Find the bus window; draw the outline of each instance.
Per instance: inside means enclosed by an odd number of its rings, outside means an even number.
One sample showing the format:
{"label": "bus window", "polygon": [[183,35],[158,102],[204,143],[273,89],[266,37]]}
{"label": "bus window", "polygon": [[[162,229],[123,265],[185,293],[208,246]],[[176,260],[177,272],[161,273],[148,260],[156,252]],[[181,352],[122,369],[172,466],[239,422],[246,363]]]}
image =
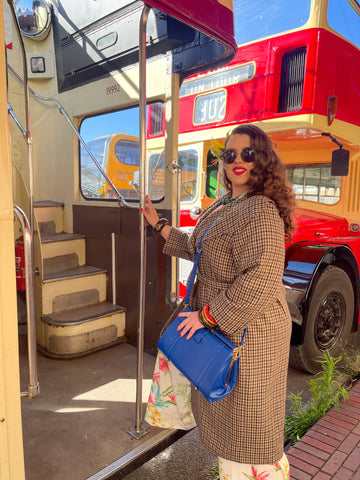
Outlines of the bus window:
{"label": "bus window", "polygon": [[331,176],[331,168],[330,164],[325,166],[304,166],[288,167],[288,175],[289,179],[293,184],[294,190],[298,199],[307,200],[320,203],[333,204],[337,203],[340,199],[341,183],[341,178],[337,177]]}
{"label": "bus window", "polygon": [[148,181],[149,182],[148,189],[150,198],[154,201],[159,201],[163,198],[165,194],[164,185],[164,171],[165,165],[164,154],[164,150],[151,154],[148,161],[148,166],[149,170]]}
{"label": "bus window", "polygon": [[[197,149],[193,148],[184,148],[179,150],[178,155],[178,162],[181,167],[181,195],[180,199],[181,203],[192,203],[198,195],[199,185],[199,154]],[[162,199],[164,195],[164,151],[162,150],[151,154],[148,161],[149,167],[149,193],[153,201]]]}
{"label": "bus window", "polygon": [[124,140],[121,139],[116,142],[115,147],[115,156],[121,163],[125,165],[138,166],[140,165],[139,154],[139,147],[138,142]]}
{"label": "bus window", "polygon": [[238,45],[256,40],[268,36],[274,35],[300,27],[306,23],[309,17],[310,13],[311,0],[282,0],[275,2],[265,2],[257,0],[238,0],[235,4],[235,30],[236,40]]}
{"label": "bus window", "polygon": [[215,163],[217,159],[212,153],[210,149],[207,154],[206,180],[205,187],[205,192],[206,196],[212,199],[217,198],[218,194],[218,165]]}
{"label": "bus window", "polygon": [[[360,17],[358,12],[354,8],[350,1],[346,0],[329,0],[328,5],[327,18],[329,26],[331,27],[341,35],[358,47],[360,47]],[[338,15],[340,11],[342,15]]]}
{"label": "bus window", "polygon": [[[83,146],[81,146],[80,154],[81,162],[81,191],[86,198],[104,198],[104,181],[100,172],[96,166],[93,160],[89,155]],[[106,136],[88,142],[88,147],[100,165],[104,168],[105,158],[110,137]]]}
{"label": "bus window", "polygon": [[[139,108],[136,106],[129,108],[85,118],[81,124],[80,133],[88,147],[121,195],[128,201],[137,201],[139,197],[139,143],[138,139],[139,125]],[[80,146],[80,188],[83,196],[87,199],[95,199],[110,200],[118,198],[108,183],[98,169],[85,148]],[[148,105],[147,119],[149,125],[160,124],[164,109],[161,102],[156,102]],[[152,200],[160,200],[163,196],[163,188],[155,187],[156,197]],[[158,179],[159,171],[155,183],[164,182],[164,173],[162,169],[162,180]]]}
{"label": "bus window", "polygon": [[178,162],[181,167],[181,176],[182,174],[181,183],[182,187],[181,194],[181,203],[189,203],[193,202],[196,198],[198,194],[199,182],[199,154],[197,150],[192,148],[190,149],[183,149],[179,151],[178,156]]}

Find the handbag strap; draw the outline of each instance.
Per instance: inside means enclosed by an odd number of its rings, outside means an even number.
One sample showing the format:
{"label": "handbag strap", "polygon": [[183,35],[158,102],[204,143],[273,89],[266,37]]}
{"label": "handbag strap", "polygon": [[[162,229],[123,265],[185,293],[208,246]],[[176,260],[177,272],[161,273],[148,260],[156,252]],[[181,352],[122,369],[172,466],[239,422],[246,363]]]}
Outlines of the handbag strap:
{"label": "handbag strap", "polygon": [[[186,295],[184,299],[179,306],[180,308],[176,310],[177,314],[171,317],[171,322],[175,317],[185,306],[189,305],[190,298],[191,292],[196,274],[197,267],[201,251],[202,242],[205,236],[208,231],[216,221],[216,220],[210,224],[205,231],[202,236],[197,247],[193,267],[189,277],[189,282],[188,282]],[[234,360],[236,360],[236,355],[238,355],[242,346],[243,346],[245,338],[248,329],[249,328],[245,327],[239,346],[235,348],[234,353]],[[213,333],[217,332],[214,329]]]}
{"label": "handbag strap", "polygon": [[205,236],[208,231],[215,222],[216,220],[210,224],[205,231],[202,236],[196,249],[196,252],[192,270],[189,277],[189,281],[188,282],[186,295],[184,299],[184,304],[187,305],[189,304],[190,298],[191,293],[196,274],[196,272],[200,256],[202,243]]}

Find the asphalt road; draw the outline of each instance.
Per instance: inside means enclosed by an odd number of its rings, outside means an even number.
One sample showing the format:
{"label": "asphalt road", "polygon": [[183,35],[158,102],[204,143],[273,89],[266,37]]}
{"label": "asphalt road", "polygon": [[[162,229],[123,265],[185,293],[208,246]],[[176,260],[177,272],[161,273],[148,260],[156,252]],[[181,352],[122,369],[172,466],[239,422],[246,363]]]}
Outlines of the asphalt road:
{"label": "asphalt road", "polygon": [[[216,461],[216,457],[205,449],[202,445],[199,438],[198,430],[195,428],[173,444],[146,463],[123,478],[130,480],[208,480],[211,467]],[[303,400],[306,401],[309,397],[308,382],[313,376],[289,367],[288,380],[288,393],[294,393],[303,392]],[[291,403],[287,400],[287,411]]]}

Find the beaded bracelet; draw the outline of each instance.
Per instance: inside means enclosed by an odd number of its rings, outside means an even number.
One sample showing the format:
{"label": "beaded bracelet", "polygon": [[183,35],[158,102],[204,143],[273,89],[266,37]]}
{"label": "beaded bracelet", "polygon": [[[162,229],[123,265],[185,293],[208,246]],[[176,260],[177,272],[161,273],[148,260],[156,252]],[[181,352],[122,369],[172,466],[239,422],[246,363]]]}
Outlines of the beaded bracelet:
{"label": "beaded bracelet", "polygon": [[199,316],[200,322],[202,323],[204,327],[210,330],[211,330],[217,326],[217,322],[213,319],[209,311],[209,305],[207,305],[200,311]]}

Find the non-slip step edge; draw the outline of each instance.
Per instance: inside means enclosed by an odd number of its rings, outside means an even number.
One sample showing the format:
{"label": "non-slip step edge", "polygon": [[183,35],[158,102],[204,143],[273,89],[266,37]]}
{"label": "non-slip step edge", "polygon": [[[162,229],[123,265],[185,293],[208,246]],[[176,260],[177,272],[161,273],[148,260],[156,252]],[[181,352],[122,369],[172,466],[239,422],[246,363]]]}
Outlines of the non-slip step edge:
{"label": "non-slip step edge", "polygon": [[44,275],[43,282],[44,284],[56,281],[62,281],[89,276],[97,275],[102,274],[106,274],[107,272],[106,270],[101,268],[90,266],[82,266],[75,268],[66,270],[48,275]]}
{"label": "non-slip step edge", "polygon": [[33,204],[34,208],[55,207],[64,207],[64,203],[60,202],[53,201],[49,200],[44,200],[42,201],[35,201]]}
{"label": "non-slip step edge", "polygon": [[62,232],[63,233],[49,234],[41,235],[41,243],[53,243],[58,242],[69,241],[79,239],[86,239],[86,235],[82,234],[78,234]]}
{"label": "non-slip step edge", "polygon": [[118,305],[114,305],[109,302],[102,302],[97,304],[56,313],[42,316],[43,321],[50,325],[61,326],[71,326],[78,325],[100,318],[120,313],[125,313],[126,309],[123,307]]}

